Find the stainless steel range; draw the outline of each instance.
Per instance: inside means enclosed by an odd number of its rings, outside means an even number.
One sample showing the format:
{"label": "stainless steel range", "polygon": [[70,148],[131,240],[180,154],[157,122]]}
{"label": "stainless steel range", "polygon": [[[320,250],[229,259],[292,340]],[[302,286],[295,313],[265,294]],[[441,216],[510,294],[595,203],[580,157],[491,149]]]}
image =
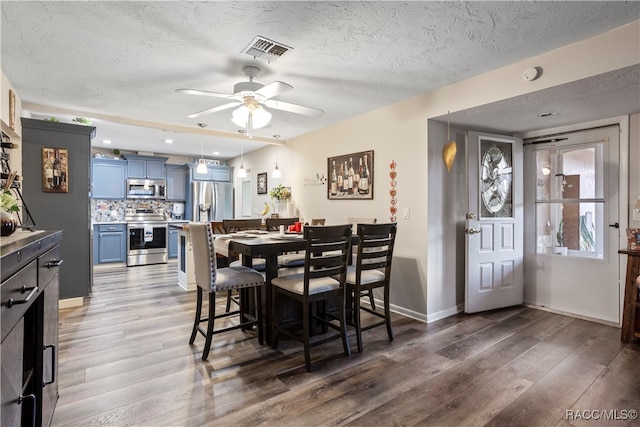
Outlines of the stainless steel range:
{"label": "stainless steel range", "polygon": [[125,221],[127,221],[127,266],[135,266],[168,262],[168,250],[167,246],[168,238],[168,224],[161,210],[157,209],[143,208],[129,208],[125,210]]}

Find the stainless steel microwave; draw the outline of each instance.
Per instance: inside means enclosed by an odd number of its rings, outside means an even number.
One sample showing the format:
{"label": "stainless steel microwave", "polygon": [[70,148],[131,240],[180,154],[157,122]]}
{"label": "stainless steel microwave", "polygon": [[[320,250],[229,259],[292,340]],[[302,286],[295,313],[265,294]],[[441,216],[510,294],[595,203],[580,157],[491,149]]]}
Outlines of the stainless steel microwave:
{"label": "stainless steel microwave", "polygon": [[127,179],[127,198],[132,199],[166,199],[166,181],[159,180],[139,179]]}

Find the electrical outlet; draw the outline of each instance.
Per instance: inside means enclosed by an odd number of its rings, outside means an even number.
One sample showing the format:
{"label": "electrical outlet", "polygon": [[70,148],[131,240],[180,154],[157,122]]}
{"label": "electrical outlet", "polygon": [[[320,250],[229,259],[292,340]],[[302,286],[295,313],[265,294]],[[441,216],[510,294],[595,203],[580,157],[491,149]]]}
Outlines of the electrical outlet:
{"label": "electrical outlet", "polygon": [[407,220],[410,219],[410,209],[408,208],[403,208],[403,219]]}

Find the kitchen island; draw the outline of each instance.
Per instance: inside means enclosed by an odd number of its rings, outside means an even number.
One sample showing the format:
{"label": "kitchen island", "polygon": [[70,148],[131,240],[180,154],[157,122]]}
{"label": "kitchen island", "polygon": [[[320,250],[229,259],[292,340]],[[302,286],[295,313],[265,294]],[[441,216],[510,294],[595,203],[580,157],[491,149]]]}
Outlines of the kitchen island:
{"label": "kitchen island", "polygon": [[178,285],[186,291],[191,291],[196,289],[195,274],[195,270],[193,258],[193,253],[190,236],[188,228],[188,223],[177,223],[170,223],[169,228],[178,230]]}

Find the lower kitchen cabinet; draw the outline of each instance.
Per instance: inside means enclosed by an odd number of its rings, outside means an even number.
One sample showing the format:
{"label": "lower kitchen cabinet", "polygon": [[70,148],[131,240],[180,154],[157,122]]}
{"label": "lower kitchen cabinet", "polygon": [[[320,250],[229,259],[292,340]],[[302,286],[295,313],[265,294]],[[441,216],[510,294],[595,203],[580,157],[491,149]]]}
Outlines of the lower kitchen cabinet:
{"label": "lower kitchen cabinet", "polygon": [[171,258],[177,258],[178,256],[178,232],[179,230],[175,228],[169,227],[169,231],[168,252],[168,257]]}
{"label": "lower kitchen cabinet", "polygon": [[100,224],[94,226],[94,264],[110,263],[117,262],[126,262],[126,224]]}
{"label": "lower kitchen cabinet", "polygon": [[2,334],[0,346],[2,379],[0,383],[0,426],[49,426],[58,398],[58,383],[57,378],[59,270],[62,263],[60,247],[61,235],[59,231],[34,235],[30,233],[20,241],[2,246],[2,281],[0,292],[2,302],[0,323]]}

